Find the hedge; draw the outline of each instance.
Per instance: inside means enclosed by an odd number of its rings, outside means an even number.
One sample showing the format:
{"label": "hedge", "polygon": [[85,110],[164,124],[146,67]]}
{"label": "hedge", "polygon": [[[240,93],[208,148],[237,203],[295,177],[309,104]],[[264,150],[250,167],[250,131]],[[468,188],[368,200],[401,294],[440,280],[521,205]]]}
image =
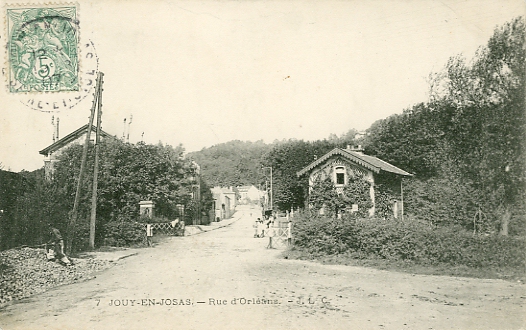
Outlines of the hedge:
{"label": "hedge", "polygon": [[504,267],[526,267],[525,257],[526,245],[526,237],[494,236],[475,236],[459,227],[453,226],[437,228],[424,223],[412,221],[405,222],[379,219],[353,219],[347,218],[337,219],[303,214],[295,218],[293,233],[296,247],[314,255],[321,255],[350,254],[356,258],[378,258],[390,260],[405,260],[430,265],[447,264],[456,266],[461,265],[477,268],[489,267],[493,268]]}

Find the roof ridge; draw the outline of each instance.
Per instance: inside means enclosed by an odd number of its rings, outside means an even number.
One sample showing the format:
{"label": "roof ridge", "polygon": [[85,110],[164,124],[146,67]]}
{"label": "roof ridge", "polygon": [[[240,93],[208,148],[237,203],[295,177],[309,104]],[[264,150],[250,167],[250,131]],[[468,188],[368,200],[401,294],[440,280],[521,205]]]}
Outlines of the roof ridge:
{"label": "roof ridge", "polygon": [[351,161],[372,171],[378,173],[383,170],[384,171],[407,176],[411,176],[411,174],[389,163],[374,156],[368,155],[345,149],[336,147],[330,151],[308,165],[296,173],[297,177],[301,176],[310,171],[333,156],[337,154],[343,156]]}
{"label": "roof ridge", "polygon": [[[45,155],[51,151],[54,151],[54,148],[63,144],[66,145],[66,144],[77,136],[84,133],[87,129],[89,124],[84,124],[82,126],[70,133],[49,145],[43,149],[39,151],[40,154]],[[102,136],[112,137],[111,136],[111,135],[101,129],[100,132]],[[93,125],[92,124],[91,131],[96,131],[97,127]]]}

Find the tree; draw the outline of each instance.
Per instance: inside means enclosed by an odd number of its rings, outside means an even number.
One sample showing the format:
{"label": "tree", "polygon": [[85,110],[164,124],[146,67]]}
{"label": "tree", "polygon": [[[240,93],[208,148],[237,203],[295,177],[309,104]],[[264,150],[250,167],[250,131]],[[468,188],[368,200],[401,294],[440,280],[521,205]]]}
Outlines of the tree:
{"label": "tree", "polygon": [[[137,220],[139,213],[139,201],[144,200],[152,200],[155,204],[156,214],[161,217],[174,218],[178,216],[178,204],[189,205],[194,185],[195,169],[191,161],[183,157],[184,149],[180,146],[174,147],[162,144],[150,145],[141,142],[135,145],[122,142],[116,139],[107,139],[101,143],[100,150],[99,177],[97,203],[98,228],[107,222],[116,221],[123,222]],[[79,144],[65,149],[59,157],[52,185],[56,192],[55,197],[68,207],[72,205],[80,165],[79,161],[82,148]],[[89,215],[91,180],[84,180],[79,207],[79,219],[87,219]],[[89,169],[86,177],[90,178],[93,167],[93,147],[90,147],[86,168]],[[102,239],[103,232],[98,232],[98,241]],[[80,221],[79,229],[83,229],[83,222]],[[205,194],[206,199],[211,197]]]}
{"label": "tree", "polygon": [[270,152],[263,157],[262,166],[267,167],[272,167],[273,171],[273,197],[274,203],[280,210],[288,210],[294,207],[300,207],[305,205],[306,191],[307,185],[304,179],[297,177],[296,173],[320,156],[320,157],[335,147],[334,144],[326,140],[311,142],[292,140],[275,144]]}
{"label": "tree", "polygon": [[[432,204],[419,210],[434,223],[450,223],[432,216],[455,208],[455,203],[460,201],[465,208],[453,218],[468,227],[476,210],[481,209],[492,219],[498,219],[501,234],[507,235],[508,225],[513,216],[524,218],[522,202],[525,198],[526,168],[524,156],[526,124],[524,112],[525,106],[525,29],[523,17],[519,17],[511,22],[497,28],[485,47],[480,48],[473,60],[468,61],[460,55],[451,57],[443,71],[433,75],[430,81],[431,93],[430,102],[415,105],[400,114],[391,116],[372,125],[364,142],[366,152],[415,173],[418,183],[409,186],[416,189],[411,193],[429,195],[424,198],[418,198],[418,203],[434,200]],[[438,212],[423,212],[428,207],[433,207]],[[441,184],[449,189],[440,189]],[[450,199],[452,193],[456,199]]]}
{"label": "tree", "polygon": [[524,159],[526,122],[524,113],[525,103],[525,28],[524,19],[520,17],[496,29],[487,46],[480,48],[471,65],[457,55],[448,62],[446,80],[447,92],[444,99],[457,109],[452,119],[451,133],[448,141],[451,147],[452,155],[457,161],[463,175],[472,181],[476,188],[481,191],[485,203],[489,204],[494,214],[500,218],[501,234],[507,235],[513,207],[524,198],[524,189],[526,168]]}

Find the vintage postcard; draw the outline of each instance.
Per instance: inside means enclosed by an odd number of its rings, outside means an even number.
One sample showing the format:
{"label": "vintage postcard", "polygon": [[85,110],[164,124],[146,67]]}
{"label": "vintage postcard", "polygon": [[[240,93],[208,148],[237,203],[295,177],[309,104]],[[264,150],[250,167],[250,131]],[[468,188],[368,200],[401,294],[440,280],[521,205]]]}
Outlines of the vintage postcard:
{"label": "vintage postcard", "polygon": [[524,161],[525,21],[525,0],[272,0],[192,0],[72,1],[0,0],[0,329],[525,329],[526,165]]}

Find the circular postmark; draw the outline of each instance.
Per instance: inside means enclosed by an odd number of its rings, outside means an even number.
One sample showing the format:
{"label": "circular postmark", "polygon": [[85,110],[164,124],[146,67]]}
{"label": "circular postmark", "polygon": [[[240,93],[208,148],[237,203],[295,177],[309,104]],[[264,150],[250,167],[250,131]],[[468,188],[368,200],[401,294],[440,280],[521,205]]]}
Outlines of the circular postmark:
{"label": "circular postmark", "polygon": [[71,108],[84,99],[90,92],[93,87],[98,68],[98,58],[92,41],[81,43],[79,35],[79,23],[77,17],[77,9],[74,5],[53,7],[17,8],[7,10],[8,57],[7,66],[7,73],[8,91],[23,104],[33,109],[46,112],[57,112]]}
{"label": "circular postmark", "polygon": [[47,112],[58,112],[72,108],[79,103],[91,93],[94,88],[98,70],[98,59],[93,42],[90,39],[89,42],[84,43],[82,46],[82,69],[80,72],[80,80],[81,82],[79,90],[80,91],[63,93],[27,93],[17,96],[22,104],[32,109]]}

